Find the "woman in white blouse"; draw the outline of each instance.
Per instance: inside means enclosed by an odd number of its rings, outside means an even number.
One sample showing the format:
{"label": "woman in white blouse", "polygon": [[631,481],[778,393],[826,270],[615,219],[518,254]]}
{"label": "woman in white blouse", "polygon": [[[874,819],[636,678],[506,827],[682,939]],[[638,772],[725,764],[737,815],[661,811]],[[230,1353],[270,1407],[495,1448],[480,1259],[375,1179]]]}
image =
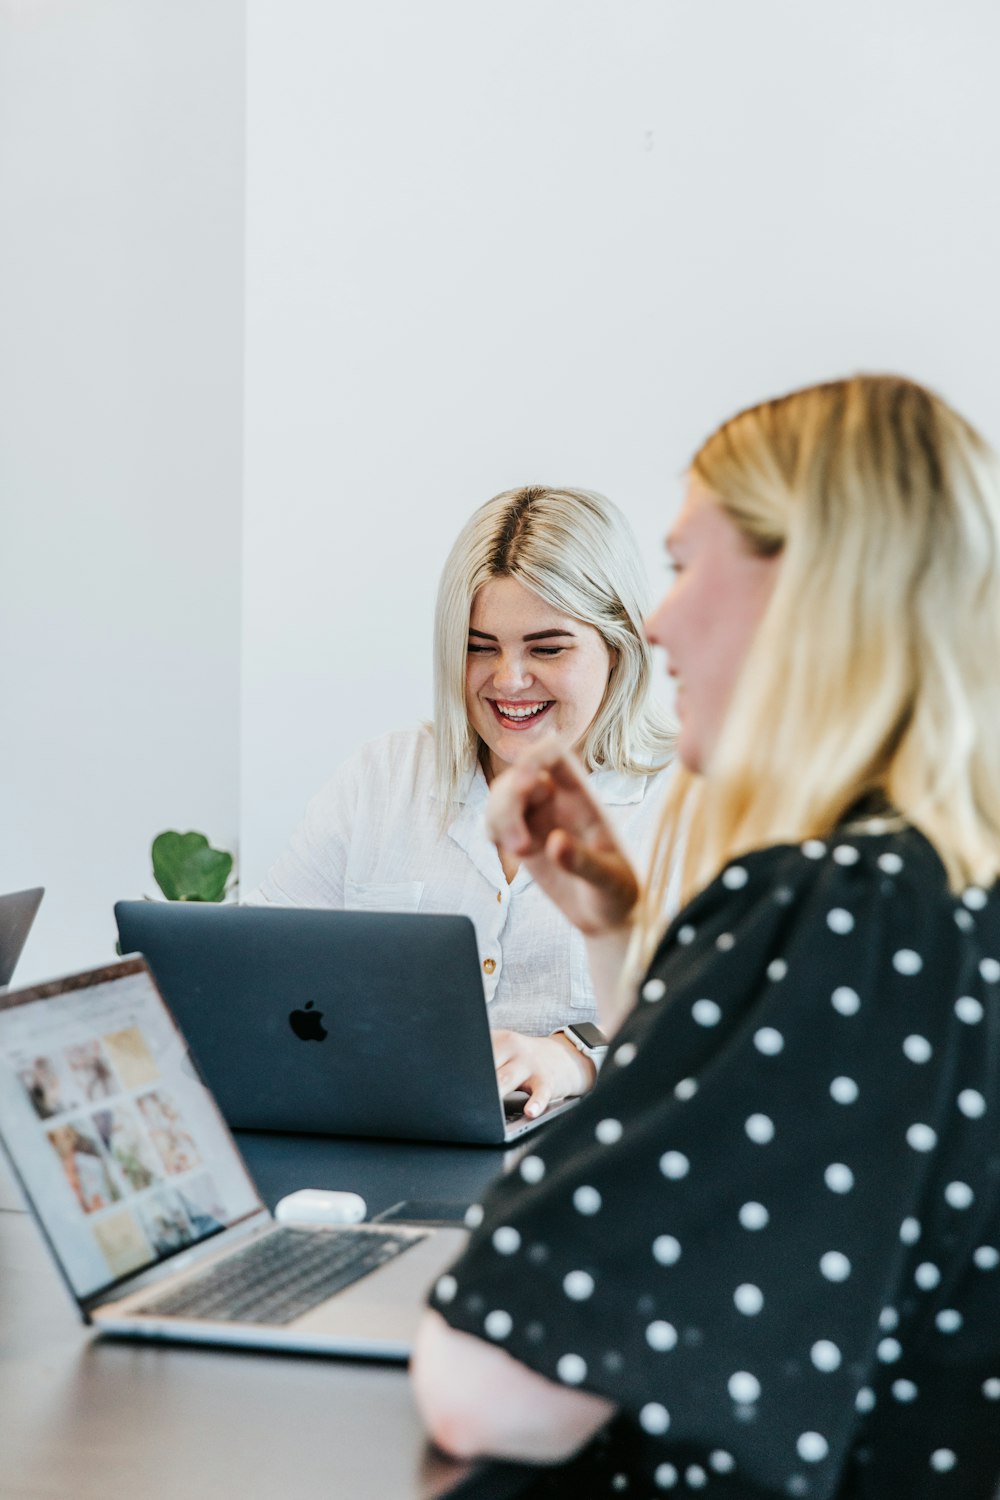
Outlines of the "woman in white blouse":
{"label": "woman in white blouse", "polygon": [[582,940],[518,863],[499,851],[485,829],[482,813],[493,776],[552,730],[581,757],[595,794],[632,857],[643,864],[652,842],[672,739],[665,714],[650,694],[651,662],[642,627],[646,584],[633,533],[617,507],[594,491],[532,487],[501,493],[481,507],[462,530],[445,564],[438,595],[435,626],[435,724],[391,733],[363,746],[320,793],[253,899],[283,905],[468,914],[475,926],[501,1090],[528,1092],[527,1113],[539,1113],[554,1099],[585,1091],[595,1076],[593,1064],[556,1031],[568,1023],[595,1020],[595,1001]]}

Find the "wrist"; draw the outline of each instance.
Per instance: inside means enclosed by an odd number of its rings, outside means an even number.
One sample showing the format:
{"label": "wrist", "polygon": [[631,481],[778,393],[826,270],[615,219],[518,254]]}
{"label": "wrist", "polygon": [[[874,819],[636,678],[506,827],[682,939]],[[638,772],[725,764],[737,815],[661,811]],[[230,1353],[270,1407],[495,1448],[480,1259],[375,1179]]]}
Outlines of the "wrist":
{"label": "wrist", "polygon": [[596,1025],[587,1022],[566,1024],[553,1034],[565,1047],[574,1065],[574,1072],[581,1085],[580,1092],[585,1092],[593,1085],[608,1049],[607,1040]]}
{"label": "wrist", "polygon": [[567,1084],[561,1091],[562,1097],[575,1097],[588,1093],[595,1082],[598,1070],[594,1062],[578,1051],[564,1034],[556,1031],[548,1039],[559,1047],[562,1060],[561,1075]]}

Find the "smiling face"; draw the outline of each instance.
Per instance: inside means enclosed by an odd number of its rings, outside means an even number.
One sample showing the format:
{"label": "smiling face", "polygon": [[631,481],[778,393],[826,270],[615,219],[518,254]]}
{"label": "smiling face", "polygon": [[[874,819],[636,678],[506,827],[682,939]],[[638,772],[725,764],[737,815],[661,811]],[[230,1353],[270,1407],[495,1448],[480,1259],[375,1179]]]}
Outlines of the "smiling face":
{"label": "smiling face", "polygon": [[560,612],[511,576],[491,578],[474,596],[470,617],[466,678],[466,706],[470,724],[487,748],[486,767],[489,778],[517,759],[519,752],[553,729],[572,747],[579,747],[602,704],[614,658],[597,629]]}
{"label": "smiling face", "polygon": [[645,622],[650,643],[664,648],[668,656],[668,671],[678,684],[675,709],[680,725],[678,753],[687,769],[703,772],[716,743],[742,666],[774,587],[781,555],[762,556],[752,551],[740,531],[709,491],[693,479],[666,544],[676,575],[664,599]]}

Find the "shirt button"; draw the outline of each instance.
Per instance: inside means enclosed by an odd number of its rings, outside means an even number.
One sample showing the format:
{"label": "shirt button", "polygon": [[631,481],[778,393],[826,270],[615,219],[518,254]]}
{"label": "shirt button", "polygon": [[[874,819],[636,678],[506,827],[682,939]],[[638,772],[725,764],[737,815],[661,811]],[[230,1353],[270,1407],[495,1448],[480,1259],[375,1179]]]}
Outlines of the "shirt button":
{"label": "shirt button", "polygon": [[483,962],[482,968],[487,975],[492,975],[496,968],[495,960],[491,958],[487,958]]}
{"label": "shirt button", "polygon": [[497,893],[497,902],[502,904],[502,891],[498,890]]}

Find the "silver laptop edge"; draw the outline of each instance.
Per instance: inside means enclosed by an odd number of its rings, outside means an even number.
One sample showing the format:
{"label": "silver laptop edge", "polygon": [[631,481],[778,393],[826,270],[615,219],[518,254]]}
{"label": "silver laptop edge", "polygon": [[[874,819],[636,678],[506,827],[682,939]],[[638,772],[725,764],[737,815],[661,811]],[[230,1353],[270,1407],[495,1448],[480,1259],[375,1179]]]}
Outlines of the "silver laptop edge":
{"label": "silver laptop edge", "polygon": [[[312,1234],[391,1235],[414,1240],[407,1249],[284,1325],[165,1315],[148,1304],[258,1240],[282,1231],[262,1202],[211,1094],[191,1067],[184,1037],[166,1008],[144,959],[127,959],[119,964],[0,996],[0,1142],[80,1314],[102,1332],[121,1336],[402,1360],[408,1357],[426,1291],[466,1243],[463,1229],[362,1225],[346,1230],[307,1226]],[[156,1214],[187,1205],[189,1233],[199,1222],[190,1205],[211,1202],[221,1222],[230,1205],[235,1216],[178,1249],[164,1251],[148,1229]],[[122,1257],[139,1252],[141,1239],[146,1262],[120,1275]],[[101,1270],[110,1280],[87,1285]],[[105,1091],[85,1098],[87,1085]]]}
{"label": "silver laptop edge", "polygon": [[30,932],[44,893],[44,888],[39,887],[0,895],[0,991],[9,984]]}

